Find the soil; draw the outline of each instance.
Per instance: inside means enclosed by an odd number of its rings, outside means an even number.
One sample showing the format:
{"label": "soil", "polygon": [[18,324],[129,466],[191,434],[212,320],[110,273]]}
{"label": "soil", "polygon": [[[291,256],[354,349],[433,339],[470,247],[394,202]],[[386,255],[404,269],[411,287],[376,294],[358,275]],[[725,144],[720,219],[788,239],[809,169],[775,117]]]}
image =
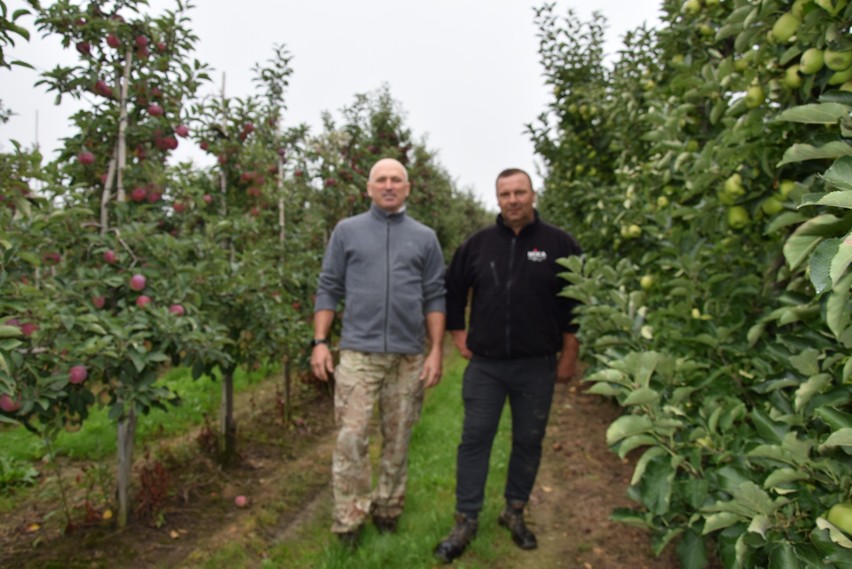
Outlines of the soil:
{"label": "soil", "polygon": [[[39,488],[28,493],[15,510],[0,519],[0,568],[100,567],[125,568],[201,566],[204,553],[227,542],[247,542],[253,550],[297,538],[299,528],[317,515],[327,515],[330,498],[330,459],[334,441],[332,402],[326,389],[302,388],[297,414],[285,439],[280,436],[284,420],[274,381],[268,385],[238,401],[241,457],[239,465],[224,470],[197,448],[207,440],[205,428],[159,444],[156,450],[140,449],[136,471],[149,473],[147,499],[136,502],[145,506],[125,530],[115,530],[114,521],[103,520],[105,511],[92,497],[87,511],[84,488],[93,471],[91,465],[63,464],[63,476],[75,490],[69,501],[77,506],[75,524],[64,534],[60,514],[47,515],[56,509],[55,478],[44,474]],[[536,552],[519,552],[497,567],[511,568],[648,569],[675,569],[681,567],[671,547],[659,557],[654,557],[646,531],[608,520],[613,508],[634,506],[626,495],[635,456],[622,461],[604,445],[606,428],[621,412],[617,406],[603,399],[583,392],[584,384],[557,385],[540,473],[530,502],[528,519],[540,542]],[[257,512],[234,506],[235,496],[249,494],[252,504],[275,503],[277,509],[259,524]],[[170,488],[167,499],[162,489]]]}

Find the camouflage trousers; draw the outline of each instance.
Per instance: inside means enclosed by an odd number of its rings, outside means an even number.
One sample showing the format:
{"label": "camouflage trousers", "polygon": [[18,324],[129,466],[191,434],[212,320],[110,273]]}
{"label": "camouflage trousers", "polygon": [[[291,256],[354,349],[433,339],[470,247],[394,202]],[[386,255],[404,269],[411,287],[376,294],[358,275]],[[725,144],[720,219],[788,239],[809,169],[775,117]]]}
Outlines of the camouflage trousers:
{"label": "camouflage trousers", "polygon": [[[378,354],[341,350],[339,364],[335,372],[335,420],[339,430],[332,466],[334,502],[332,531],[336,533],[351,531],[363,524],[369,514],[385,517],[397,517],[402,513],[407,479],[407,459],[411,429],[420,416],[424,393],[423,385],[419,378],[423,365],[424,355]],[[382,436],[381,459],[376,489],[372,491],[368,428],[377,402]]]}

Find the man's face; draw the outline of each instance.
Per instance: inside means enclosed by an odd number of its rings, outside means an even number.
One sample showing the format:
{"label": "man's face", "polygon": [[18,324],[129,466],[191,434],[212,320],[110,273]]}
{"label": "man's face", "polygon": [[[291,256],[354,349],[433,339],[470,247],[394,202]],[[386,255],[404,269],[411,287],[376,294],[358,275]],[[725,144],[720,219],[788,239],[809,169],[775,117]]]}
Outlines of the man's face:
{"label": "man's face", "polygon": [[534,220],[534,208],[535,194],[532,189],[528,178],[522,172],[498,179],[496,184],[498,205],[501,211],[504,223],[511,228],[517,231]]}
{"label": "man's face", "polygon": [[404,205],[410,190],[410,184],[407,180],[405,171],[401,165],[395,161],[389,160],[382,160],[374,166],[371,177],[367,185],[368,194],[376,206],[390,213],[399,211]]}

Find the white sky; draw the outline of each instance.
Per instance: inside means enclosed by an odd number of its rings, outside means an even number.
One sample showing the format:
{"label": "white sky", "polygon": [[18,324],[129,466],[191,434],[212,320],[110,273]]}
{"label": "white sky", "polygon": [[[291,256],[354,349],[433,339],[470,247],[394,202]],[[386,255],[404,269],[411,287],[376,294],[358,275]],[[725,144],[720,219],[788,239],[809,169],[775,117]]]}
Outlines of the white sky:
{"label": "white sky", "polygon": [[[549,95],[538,60],[533,8],[545,0],[361,0],[238,0],[197,0],[189,14],[197,37],[196,57],[214,68],[214,83],[203,87],[201,95],[219,92],[224,72],[227,96],[240,97],[254,93],[251,68],[272,58],[274,44],[286,44],[294,71],[286,97],[285,126],[307,123],[318,133],[322,111],[336,112],[354,101],[354,94],[374,91],[386,83],[405,113],[405,122],[418,140],[423,137],[461,189],[472,189],[486,207],[494,210],[493,179],[505,167],[521,167],[533,174],[534,184],[540,186],[532,145],[524,130],[545,108]],[[53,153],[62,137],[70,135],[69,118],[75,107],[67,97],[59,108],[42,88],[36,88],[37,72],[24,69],[0,70],[0,101],[17,115],[0,128],[0,150],[9,150],[12,138],[29,147],[37,141],[45,153]],[[570,5],[586,21],[594,8],[608,19],[606,52],[613,55],[621,46],[624,33],[645,23],[655,26],[662,0],[598,0],[592,3],[562,0],[555,11],[563,16]],[[31,42],[20,41],[6,51],[6,59],[23,59],[42,72],[61,62],[74,62],[74,48],[64,53],[57,41],[46,40],[34,29],[32,17],[18,21],[32,31]],[[177,150],[176,157],[207,165],[202,152],[190,150],[188,140]],[[153,11],[176,6],[171,0],[149,0]],[[10,13],[26,5],[21,0],[5,0]]]}

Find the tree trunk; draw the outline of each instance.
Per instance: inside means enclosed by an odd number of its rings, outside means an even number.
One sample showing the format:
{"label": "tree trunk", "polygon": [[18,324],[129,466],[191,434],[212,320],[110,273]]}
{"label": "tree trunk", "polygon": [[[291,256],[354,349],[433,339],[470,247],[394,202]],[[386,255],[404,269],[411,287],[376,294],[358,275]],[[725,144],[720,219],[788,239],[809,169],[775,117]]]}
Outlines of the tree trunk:
{"label": "tree trunk", "polygon": [[291,364],[289,354],[286,354],[284,360],[283,367],[284,377],[284,381],[285,417],[284,415],[285,424],[289,425],[292,419],[291,390]]}
{"label": "tree trunk", "polygon": [[127,524],[129,516],[129,490],[132,472],[133,451],[137,418],[135,412],[131,406],[125,418],[118,423],[117,445],[118,449],[118,513],[117,523],[119,528],[124,528]]}
{"label": "tree trunk", "polygon": [[222,396],[220,408],[220,463],[225,466],[231,465],[235,463],[237,458],[236,443],[236,432],[237,428],[234,416],[234,396],[233,381],[235,368],[231,367],[223,371],[222,384]]}

